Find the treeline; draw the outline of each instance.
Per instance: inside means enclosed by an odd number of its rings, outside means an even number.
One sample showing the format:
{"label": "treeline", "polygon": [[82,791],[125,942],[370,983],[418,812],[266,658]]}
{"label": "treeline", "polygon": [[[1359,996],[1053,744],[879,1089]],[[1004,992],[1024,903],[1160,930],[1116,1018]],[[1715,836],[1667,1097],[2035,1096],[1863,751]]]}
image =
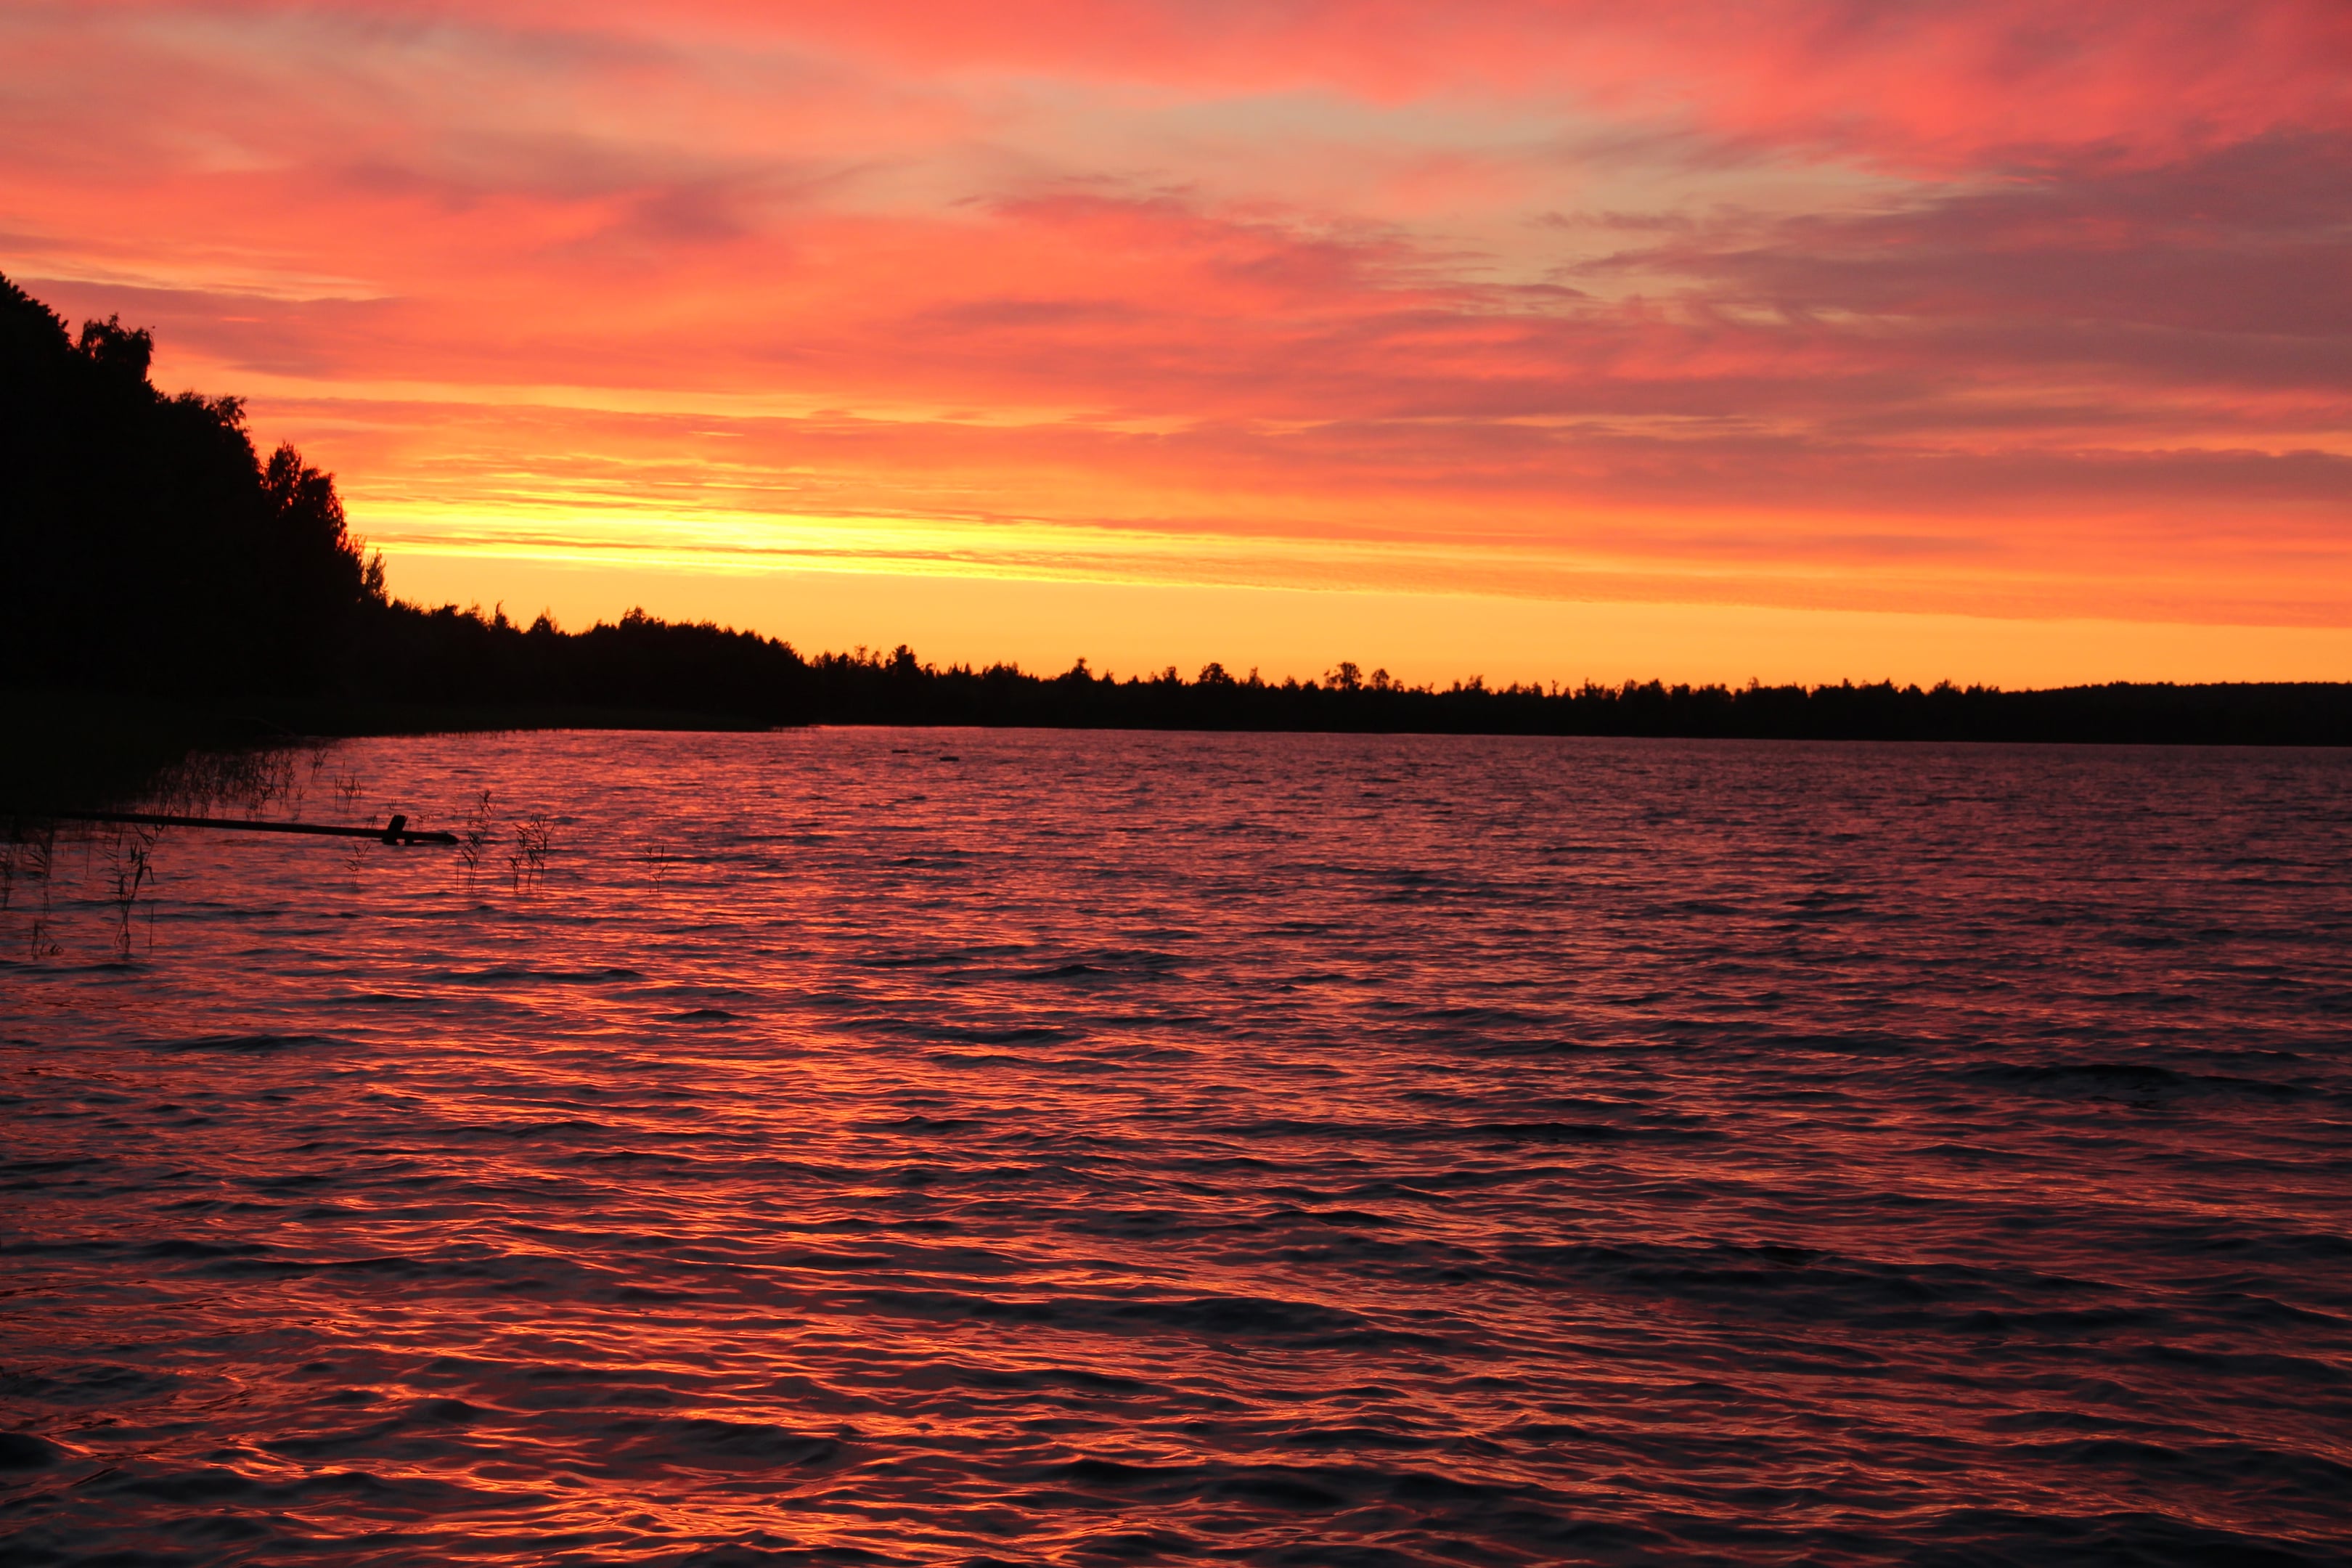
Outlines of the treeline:
{"label": "treeline", "polygon": [[2341,684],[2112,685],[2024,692],[1978,687],[1665,685],[1656,682],[1552,688],[1468,682],[1414,688],[1343,662],[1318,679],[1272,682],[1209,666],[1189,679],[1174,669],[1118,679],[1091,671],[1084,659],[1060,675],[1035,675],[1009,665],[935,667],[906,648],[805,657],[785,642],[710,626],[669,623],[635,612],[577,634],[446,606],[427,614],[397,607],[376,624],[376,668],[401,670],[401,689],[442,705],[500,701],[540,709],[621,708],[644,712],[685,711],[754,721],[1200,730],[1842,739],[2352,744],[2352,687]]}
{"label": "treeline", "polygon": [[150,383],[152,339],[115,321],[86,322],[76,336],[55,312],[0,277],[0,685],[23,692],[110,693],[176,700],[313,730],[538,721],[803,722],[1543,734],[2352,744],[2352,688],[2343,685],[2113,686],[2024,692],[1938,687],[1500,686],[1410,687],[1343,663],[1318,679],[1269,682],[1210,665],[1188,679],[1173,669],[1116,680],[1078,665],[1057,675],[923,664],[909,649],[805,657],[786,642],[711,626],[667,623],[638,613],[576,633],[447,605],[433,610],[389,599],[381,565],[349,531],[332,481],[286,445],[261,458],[236,399],[163,395]]}

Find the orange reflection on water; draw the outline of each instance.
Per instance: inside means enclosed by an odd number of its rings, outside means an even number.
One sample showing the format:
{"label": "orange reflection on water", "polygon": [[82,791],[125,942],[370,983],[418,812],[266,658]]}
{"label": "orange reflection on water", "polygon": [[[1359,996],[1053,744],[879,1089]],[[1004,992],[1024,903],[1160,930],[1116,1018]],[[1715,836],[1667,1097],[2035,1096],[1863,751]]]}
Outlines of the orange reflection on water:
{"label": "orange reflection on water", "polygon": [[178,1550],[218,1529],[334,1560],[673,1561],[698,1550],[868,1552],[886,1561],[1285,1560],[1360,1552],[1407,1562],[1622,1555],[1769,1562],[1858,1551],[2020,1558],[2064,1539],[2153,1552],[2308,1550],[2340,1524],[2341,1424],[2311,1381],[2347,1349],[2336,1023],[2345,897],[2325,827],[2352,804],[2347,763],[2325,753],[824,731],[758,735],[539,735],[361,742],[335,751],[373,806],[446,824],[487,787],[505,826],[544,813],[554,849],[536,886],[488,852],[472,878],[446,853],[176,837],[158,846],[154,950],[114,962],[102,890],[66,874],[44,888],[61,951],[0,977],[13,1359],[0,1397],[24,1438],[0,1539],[32,1553]]}

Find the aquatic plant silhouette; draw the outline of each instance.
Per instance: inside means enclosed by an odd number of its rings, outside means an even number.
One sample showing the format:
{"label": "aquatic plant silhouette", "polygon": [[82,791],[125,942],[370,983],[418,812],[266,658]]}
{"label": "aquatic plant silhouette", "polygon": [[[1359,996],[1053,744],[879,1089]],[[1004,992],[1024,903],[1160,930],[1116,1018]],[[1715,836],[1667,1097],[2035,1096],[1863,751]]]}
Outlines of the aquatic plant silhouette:
{"label": "aquatic plant silhouette", "polygon": [[37,884],[40,891],[40,907],[28,921],[25,946],[34,958],[55,956],[60,950],[50,935],[53,909],[57,828],[55,822],[41,821],[21,829],[11,851],[21,851],[21,857],[12,852],[12,863],[18,863],[25,879]]}
{"label": "aquatic plant silhouette", "polygon": [[543,879],[551,841],[551,826],[544,815],[535,814],[518,825],[508,861],[511,890],[520,893],[536,890]]}
{"label": "aquatic plant silhouette", "polygon": [[462,887],[470,893],[475,888],[483,852],[495,835],[491,807],[492,792],[486,788],[478,793],[471,803],[467,817],[458,832],[456,854]]}
{"label": "aquatic plant silhouette", "polygon": [[[238,816],[257,821],[271,816],[296,818],[323,763],[319,748],[283,744],[194,750],[149,778],[135,798],[142,809],[184,816]],[[312,758],[307,770],[300,764],[305,752]],[[349,781],[354,797],[359,788],[356,779]]]}
{"label": "aquatic plant silhouette", "polygon": [[656,839],[646,841],[639,850],[638,858],[646,868],[651,880],[657,885],[663,882],[675,862],[676,857],[665,841]]}
{"label": "aquatic plant silhouette", "polygon": [[[132,947],[132,916],[141,894],[149,882],[152,869],[152,856],[162,829],[152,826],[132,825],[116,827],[110,836],[108,870],[116,910],[115,947],[118,960],[128,960]],[[152,900],[150,903],[149,948],[152,947]]]}

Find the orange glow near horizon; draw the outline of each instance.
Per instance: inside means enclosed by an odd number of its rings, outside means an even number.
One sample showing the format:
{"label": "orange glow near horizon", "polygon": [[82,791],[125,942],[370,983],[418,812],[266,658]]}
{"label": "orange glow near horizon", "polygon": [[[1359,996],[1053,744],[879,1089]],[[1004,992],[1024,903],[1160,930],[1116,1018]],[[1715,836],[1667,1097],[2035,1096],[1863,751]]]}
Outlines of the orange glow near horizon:
{"label": "orange glow near horizon", "polygon": [[1984,0],[1882,15],[1832,0],[1716,5],[1315,4],[1240,10],[1166,4],[782,6],[212,3],[18,7],[0,21],[0,270],[74,317],[115,313],[157,330],[159,382],[246,395],[256,429],[336,471],[356,527],[387,550],[395,590],[432,600],[541,599],[572,624],[626,606],[750,624],[804,646],[908,641],[930,657],[1129,664],[1252,663],[1304,675],[1345,657],[1420,677],[1602,678],[2344,679],[2352,657],[2352,13],[2330,0],[2048,6]]}

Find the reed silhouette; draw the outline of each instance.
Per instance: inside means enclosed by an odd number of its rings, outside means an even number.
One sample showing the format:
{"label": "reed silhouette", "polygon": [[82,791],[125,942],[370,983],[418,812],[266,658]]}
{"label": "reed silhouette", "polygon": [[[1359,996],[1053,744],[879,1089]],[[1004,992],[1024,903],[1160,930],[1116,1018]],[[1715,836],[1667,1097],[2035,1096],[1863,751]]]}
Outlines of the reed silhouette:
{"label": "reed silhouette", "polygon": [[[2116,685],[2021,692],[1950,686],[1486,685],[1412,686],[1344,660],[1318,679],[1271,682],[1211,663],[1188,680],[1172,668],[1118,680],[1081,661],[1061,674],[924,663],[909,647],[804,656],[785,641],[711,625],[673,623],[638,612],[571,634],[543,614],[524,626],[496,607],[418,606],[388,596],[383,562],[349,531],[333,480],[285,445],[260,458],[236,398],[163,394],[150,383],[152,338],[115,320],[85,322],[78,336],[47,307],[0,277],[0,579],[9,589],[0,625],[0,674],[19,713],[47,711],[54,742],[31,738],[22,754],[112,758],[96,775],[118,797],[165,752],[153,716],[101,734],[91,724],[131,700],[208,704],[211,740],[257,740],[273,732],[355,733],[561,723],[679,727],[817,722],[1222,730],[1476,732],[1818,739],[2352,743],[2352,685]],[[97,803],[88,783],[0,763],[0,804]],[[184,714],[161,728],[192,734]]]}

